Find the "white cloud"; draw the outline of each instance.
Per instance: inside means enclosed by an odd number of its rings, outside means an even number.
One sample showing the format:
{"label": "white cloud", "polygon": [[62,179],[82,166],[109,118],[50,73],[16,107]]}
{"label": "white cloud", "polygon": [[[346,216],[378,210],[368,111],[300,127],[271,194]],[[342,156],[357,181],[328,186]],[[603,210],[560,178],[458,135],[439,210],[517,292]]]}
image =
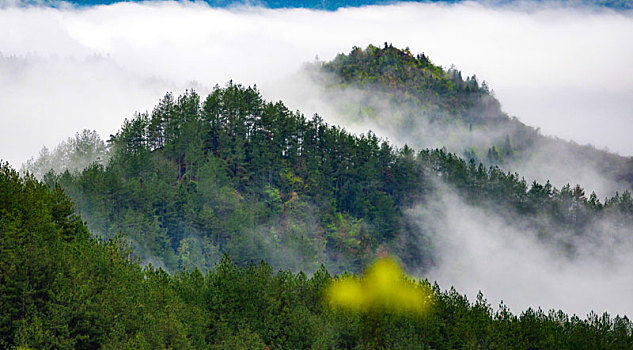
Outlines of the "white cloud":
{"label": "white cloud", "polygon": [[[44,144],[51,146],[82,128],[95,128],[105,137],[116,130],[123,118],[151,107],[168,88],[179,92],[196,80],[206,87],[231,80],[264,87],[293,72],[317,55],[322,59],[330,59],[340,52],[348,52],[351,47],[390,42],[399,47],[409,46],[413,52],[425,52],[438,64],[446,66],[454,64],[468,74],[476,74],[490,83],[508,112],[529,124],[541,127],[545,133],[587,142],[625,154],[633,154],[628,131],[633,129],[633,46],[628,42],[633,31],[633,19],[629,15],[613,12],[563,8],[538,8],[527,11],[508,7],[496,8],[467,3],[457,5],[409,4],[341,9],[335,12],[314,11],[302,9],[273,10],[257,8],[213,9],[202,3],[144,2],[80,8],[17,7],[7,3],[0,11],[0,48],[2,73],[0,91],[0,126],[4,133],[0,146],[0,156],[17,166]],[[89,58],[96,54],[100,59]]]}
{"label": "white cloud", "polygon": [[466,293],[471,301],[475,300],[477,294],[480,290],[495,309],[501,301],[515,313],[520,313],[528,308],[548,310],[559,310],[585,318],[592,310],[598,314],[608,312],[612,315],[633,315],[633,302],[629,296],[633,290],[633,277],[629,272],[633,266],[633,258],[630,253],[633,243],[629,231],[604,218],[593,227],[594,235],[590,237],[576,236],[570,233],[557,232],[558,238],[577,248],[574,257],[567,256],[550,241],[546,243],[523,225],[516,222],[508,223],[501,213],[468,205],[450,190],[444,188],[433,201],[410,211],[411,218],[419,221],[427,228],[426,232],[434,232],[432,239],[440,263],[428,273],[429,280],[436,280],[444,289],[453,286],[461,293]]}

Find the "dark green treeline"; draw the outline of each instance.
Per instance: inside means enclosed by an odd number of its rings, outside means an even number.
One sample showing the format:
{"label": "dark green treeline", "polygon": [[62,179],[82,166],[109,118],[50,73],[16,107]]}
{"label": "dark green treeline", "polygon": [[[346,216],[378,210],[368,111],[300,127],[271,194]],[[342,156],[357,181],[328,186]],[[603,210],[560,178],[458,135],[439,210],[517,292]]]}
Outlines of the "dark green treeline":
{"label": "dark green treeline", "polygon": [[[400,139],[408,140],[409,144],[418,147],[429,143],[419,137],[420,133],[429,135],[432,139],[444,133],[453,137],[466,138],[472,142],[441,140],[442,145],[450,148],[467,160],[471,159],[489,165],[512,166],[512,164],[530,162],[536,154],[545,153],[537,163],[569,163],[581,165],[589,165],[605,178],[618,183],[625,189],[630,190],[633,182],[633,159],[597,149],[589,145],[581,146],[575,143],[541,135],[539,130],[524,124],[516,118],[508,116],[501,108],[501,104],[486,83],[475,76],[463,77],[461,72],[453,67],[446,69],[434,64],[425,54],[413,55],[409,49],[399,49],[387,43],[381,48],[371,45],[364,49],[355,46],[349,54],[339,54],[333,61],[315,64],[318,71],[325,72],[335,79],[327,79],[317,76],[317,80],[324,84],[332,96],[345,92],[345,88],[352,87],[356,98],[340,102],[346,106],[338,112],[351,119],[377,123],[386,127]],[[384,116],[380,111],[386,103],[391,106]]]}
{"label": "dark green treeline", "polygon": [[204,101],[193,91],[176,98],[168,93],[150,113],[139,114],[124,123],[120,131],[109,140],[110,160],[106,165],[95,163],[81,172],[48,173],[43,180],[52,187],[58,182],[75,202],[90,231],[102,238],[113,238],[120,234],[130,242],[133,252],[145,261],[172,271],[197,267],[206,272],[225,252],[240,266],[263,259],[275,267],[313,272],[323,263],[331,272],[360,271],[378,252],[389,252],[399,257],[408,268],[428,268],[435,260],[431,228],[409,219],[405,212],[415,205],[432,206],[439,183],[447,184],[468,203],[494,212],[522,230],[532,230],[545,239],[556,236],[573,237],[592,233],[593,224],[605,218],[616,228],[627,229],[633,222],[633,200],[628,192],[600,202],[594,194],[587,196],[581,187],[566,186],[559,190],[548,184],[527,183],[518,175],[464,160],[443,150],[415,151],[409,147],[397,148],[371,134],[355,136],[337,127],[325,124],[318,116],[308,119],[298,112],[291,112],[283,104],[264,101],[257,90],[229,83],[225,88],[216,87]]}
{"label": "dark green treeline", "polygon": [[0,348],[5,349],[303,349],[410,349],[414,348],[451,349],[457,348],[524,349],[629,349],[633,346],[632,325],[627,318],[591,315],[585,319],[570,317],[561,312],[526,311],[516,317],[503,306],[494,312],[481,295],[473,304],[454,290],[443,292],[435,285],[436,301],[432,311],[423,316],[387,314],[369,316],[356,313],[330,310],[322,301],[323,288],[334,278],[321,266],[309,279],[303,272],[275,271],[266,263],[238,267],[225,257],[205,275],[196,270],[170,275],[159,269],[140,266],[130,260],[130,251],[119,241],[102,242],[93,238],[74,211],[73,204],[58,186],[51,188],[28,176],[22,178],[5,164],[0,170]]}
{"label": "dark green treeline", "polygon": [[[225,252],[240,266],[264,260],[276,267],[313,272],[323,263],[331,272],[359,271],[379,252],[389,252],[399,257],[408,268],[428,268],[435,260],[431,228],[408,218],[407,210],[416,205],[431,206],[440,183],[446,184],[468,203],[493,212],[521,230],[531,230],[545,239],[593,234],[593,224],[607,218],[614,228],[628,229],[633,223],[633,201],[628,191],[602,202],[593,194],[587,196],[580,186],[566,186],[559,190],[548,184],[527,183],[518,175],[464,160],[443,150],[415,151],[409,147],[397,148],[369,133],[357,136],[323,122],[318,116],[308,119],[298,112],[291,112],[283,104],[264,101],[257,90],[229,83],[225,88],[216,87],[204,101],[193,91],[176,98],[168,93],[150,113],[142,113],[125,122],[121,130],[109,140],[110,160],[106,166],[96,163],[80,172],[48,173],[43,180],[51,186],[58,182],[76,203],[79,212],[91,231],[101,237],[112,238],[120,234],[130,241],[134,253],[145,261],[172,271],[197,267],[204,271],[212,267]],[[573,251],[572,243],[562,242],[561,246]]]}
{"label": "dark green treeline", "polygon": [[401,209],[416,202],[425,190],[423,172],[411,149],[397,150],[372,134],[356,137],[339,128],[328,126],[318,117],[309,120],[299,113],[290,111],[281,103],[264,102],[256,89],[230,84],[225,88],[216,88],[202,103],[196,92],[189,92],[175,99],[168,93],[151,114],[140,114],[128,121],[110,141],[112,156],[107,166],[95,164],[80,173],[48,174],[44,180],[50,184],[59,182],[76,202],[91,231],[110,238],[121,232],[132,240],[135,250],[144,258],[154,256],[169,269],[197,267],[209,268],[224,251],[241,264],[264,259],[274,265],[314,271],[322,262],[337,271],[362,268],[381,244],[390,244],[403,228]]}

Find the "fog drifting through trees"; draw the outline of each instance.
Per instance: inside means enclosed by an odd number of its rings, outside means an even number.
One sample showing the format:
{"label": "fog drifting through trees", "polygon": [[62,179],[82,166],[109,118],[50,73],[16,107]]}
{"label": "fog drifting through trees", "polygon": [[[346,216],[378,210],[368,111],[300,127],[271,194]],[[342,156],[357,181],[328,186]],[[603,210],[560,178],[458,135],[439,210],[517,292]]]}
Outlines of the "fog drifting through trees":
{"label": "fog drifting through trees", "polygon": [[[444,6],[425,4],[345,9],[333,13],[302,10],[268,10],[249,8],[226,10],[209,9],[205,4],[162,3],[124,4],[80,10],[6,7],[0,10],[0,31],[14,30],[17,35],[0,35],[0,104],[5,106],[0,127],[8,136],[1,142],[2,156],[16,164],[37,153],[43,143],[51,148],[58,142],[82,129],[95,129],[105,138],[119,128],[123,117],[151,109],[166,90],[181,91],[194,85],[203,96],[216,84],[230,80],[261,85],[263,94],[286,101],[291,109],[300,108],[306,115],[317,112],[329,121],[346,123],[339,114],[321,101],[311,106],[301,105],[293,93],[315,88],[307,84],[284,91],[285,77],[298,71],[303,63],[312,61],[316,54],[326,60],[353,47],[389,42],[428,54],[435,63],[449,66],[452,62],[467,75],[476,74],[492,86],[506,111],[549,134],[609,147],[623,154],[633,153],[629,140],[632,81],[632,49],[624,44],[633,22],[628,14],[580,9],[537,8],[527,11],[467,4]],[[515,309],[538,305],[584,314],[590,309],[629,314],[633,308],[626,302],[632,281],[626,278],[632,260],[615,248],[631,247],[627,239],[609,222],[599,222],[595,228],[597,237],[613,237],[618,244],[595,242],[578,242],[579,256],[562,258],[552,247],[535,241],[533,232],[509,225],[486,209],[463,204],[452,190],[438,193],[437,203],[411,210],[412,221],[421,220],[438,210],[446,217],[433,221],[439,265],[429,273],[445,287],[452,284],[473,295],[480,288],[491,300],[503,298]],[[596,190],[601,196],[611,195],[622,186],[594,172],[591,164],[573,164],[561,168],[537,162],[529,164],[509,165],[508,169],[538,180],[552,179],[557,186],[579,183],[589,192]],[[363,132],[372,129],[400,145],[420,140],[417,148],[447,146],[443,141],[451,141],[456,153],[463,144],[463,137],[447,137],[448,130],[434,129],[404,137],[383,123],[349,123],[350,131]],[[471,15],[476,22],[493,23],[463,35]],[[511,21],[520,24],[500,37],[492,35]],[[386,110],[396,109],[377,96],[373,101]],[[583,293],[577,298],[565,297],[572,291]],[[125,19],[143,16],[144,20],[136,23]],[[212,194],[239,200],[239,195]],[[260,231],[253,231],[250,237],[265,237]],[[345,95],[346,101],[357,99],[353,94]],[[491,135],[476,135],[474,141]],[[605,289],[591,287],[600,282]],[[195,239],[184,242],[195,246]],[[190,31],[195,24],[202,29]],[[415,128],[427,128],[423,122]],[[449,130],[459,135],[463,130]]]}

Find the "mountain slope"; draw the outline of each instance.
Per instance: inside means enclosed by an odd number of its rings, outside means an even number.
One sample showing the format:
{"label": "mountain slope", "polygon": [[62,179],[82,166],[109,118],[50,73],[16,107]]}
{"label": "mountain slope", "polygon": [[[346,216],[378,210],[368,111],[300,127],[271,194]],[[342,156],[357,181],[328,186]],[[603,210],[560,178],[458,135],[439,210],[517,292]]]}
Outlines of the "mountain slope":
{"label": "mountain slope", "polygon": [[578,237],[600,237],[602,233],[594,228],[606,220],[620,232],[628,231],[633,213],[633,202],[628,191],[601,203],[594,193],[587,197],[581,187],[566,186],[558,190],[549,184],[527,183],[518,174],[506,173],[495,167],[487,168],[440,149],[417,152],[408,147],[397,148],[371,134],[355,136],[337,127],[327,125],[317,116],[309,120],[298,112],[290,112],[283,104],[264,101],[257,90],[229,83],[225,88],[217,88],[202,102],[194,91],[175,98],[168,93],[150,114],[139,114],[124,123],[120,131],[109,140],[111,155],[108,165],[95,164],[78,173],[47,174],[44,178],[48,184],[60,183],[74,200],[92,232],[104,237],[113,237],[121,233],[130,240],[135,253],[145,261],[172,270],[198,268],[207,270],[226,252],[240,265],[263,259],[278,267],[313,271],[322,263],[335,272],[346,270],[358,271],[376,256],[388,252],[399,256],[408,269],[428,269],[435,264],[435,225],[412,220],[408,211],[415,206],[431,207],[446,185],[467,203],[485,208],[516,228],[533,231],[541,238],[555,243],[563,253],[574,256]]}
{"label": "mountain slope", "polygon": [[[553,311],[546,313],[529,309],[516,316],[503,305],[495,312],[481,295],[473,303],[454,290],[441,291],[437,285],[433,286],[432,307],[425,314],[382,311],[371,313],[332,309],[322,299],[328,285],[336,280],[322,267],[309,278],[302,272],[275,271],[266,263],[237,268],[226,256],[207,273],[202,274],[197,270],[170,275],[150,267],[143,268],[130,260],[125,248],[117,241],[102,243],[91,238],[80,218],[73,213],[73,204],[58,187],[50,188],[31,177],[22,178],[6,165],[0,165],[0,327],[0,348],[79,349],[299,349],[363,348],[380,349],[431,347],[435,348],[482,347],[524,349],[629,349],[633,343],[632,323],[625,317],[592,314],[583,319]],[[429,288],[428,281],[416,284]]]}
{"label": "mountain slope", "polygon": [[315,68],[327,75],[316,75],[316,81],[326,89],[324,100],[331,101],[341,120],[360,125],[369,124],[386,136],[419,149],[431,147],[445,147],[467,159],[471,159],[489,165],[498,165],[507,170],[517,171],[525,177],[543,182],[549,179],[559,186],[567,184],[580,184],[603,195],[611,195],[617,191],[630,190],[633,183],[633,159],[569,142],[541,135],[537,130],[504,113],[499,102],[485,83],[480,83],[475,76],[464,79],[459,71],[453,68],[447,70],[435,65],[423,54],[415,56],[407,50],[401,50],[386,44],[382,49],[371,45],[365,49],[355,48],[348,54],[340,54],[332,61],[321,64]]}

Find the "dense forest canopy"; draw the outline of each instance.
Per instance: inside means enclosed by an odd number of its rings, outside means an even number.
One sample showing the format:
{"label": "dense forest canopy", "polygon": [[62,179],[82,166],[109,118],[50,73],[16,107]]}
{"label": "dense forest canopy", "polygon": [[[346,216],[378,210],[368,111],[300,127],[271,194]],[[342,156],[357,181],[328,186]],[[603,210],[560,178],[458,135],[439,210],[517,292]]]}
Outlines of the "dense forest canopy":
{"label": "dense forest canopy", "polygon": [[349,54],[339,54],[332,62],[318,63],[313,67],[315,83],[326,87],[323,97],[343,121],[351,125],[369,125],[383,135],[418,149],[443,147],[467,160],[471,159],[486,166],[496,165],[507,171],[518,172],[527,178],[541,182],[552,180],[559,188],[568,183],[580,183],[605,196],[612,196],[616,191],[631,190],[633,182],[633,159],[571,142],[544,136],[536,129],[503,112],[500,103],[487,85],[475,76],[465,77],[455,68],[444,69],[434,64],[423,54],[414,55],[407,49],[398,49],[386,43],[382,48],[371,45],[364,49],[355,47]]}
{"label": "dense forest canopy", "polygon": [[565,255],[574,257],[578,238],[602,234],[594,229],[607,220],[616,232],[630,231],[633,212],[633,201],[628,191],[602,201],[579,186],[568,186],[558,189],[547,183],[528,183],[517,174],[465,160],[442,149],[416,151],[407,146],[398,149],[371,133],[357,136],[323,122],[319,116],[308,119],[299,112],[291,112],[281,103],[264,102],[257,90],[230,83],[225,88],[217,87],[203,100],[192,90],[176,98],[168,93],[151,113],[142,113],[125,122],[121,130],[109,140],[111,160],[105,165],[97,162],[80,172],[47,173],[43,180],[51,185],[59,183],[77,203],[78,209],[91,231],[103,238],[112,238],[121,233],[129,240],[135,253],[143,260],[172,271],[197,267],[205,271],[214,265],[223,253],[229,254],[237,264],[243,265],[263,259],[275,266],[311,272],[323,264],[332,271],[359,271],[378,254],[389,252],[398,256],[409,270],[424,270],[434,266],[433,227],[409,218],[407,210],[417,205],[430,205],[445,184],[467,202],[503,216],[508,224],[532,230],[543,240],[555,243]]}
{"label": "dense forest canopy", "polygon": [[4,163],[0,168],[0,315],[0,348],[43,349],[307,349],[481,348],[544,349],[630,349],[633,345],[632,324],[628,318],[592,314],[583,319],[560,312],[529,309],[515,316],[502,304],[495,312],[481,294],[473,303],[453,289],[445,291],[424,281],[414,282],[433,291],[433,307],[426,313],[363,312],[330,308],[322,295],[332,282],[337,280],[323,266],[308,278],[305,274],[281,270],[276,272],[266,263],[237,267],[226,255],[207,273],[184,270],[172,275],[150,266],[142,267],[130,258],[130,252],[121,240],[103,242],[92,237],[80,217],[73,213],[73,204],[59,186],[51,187],[29,176],[21,177]]}

